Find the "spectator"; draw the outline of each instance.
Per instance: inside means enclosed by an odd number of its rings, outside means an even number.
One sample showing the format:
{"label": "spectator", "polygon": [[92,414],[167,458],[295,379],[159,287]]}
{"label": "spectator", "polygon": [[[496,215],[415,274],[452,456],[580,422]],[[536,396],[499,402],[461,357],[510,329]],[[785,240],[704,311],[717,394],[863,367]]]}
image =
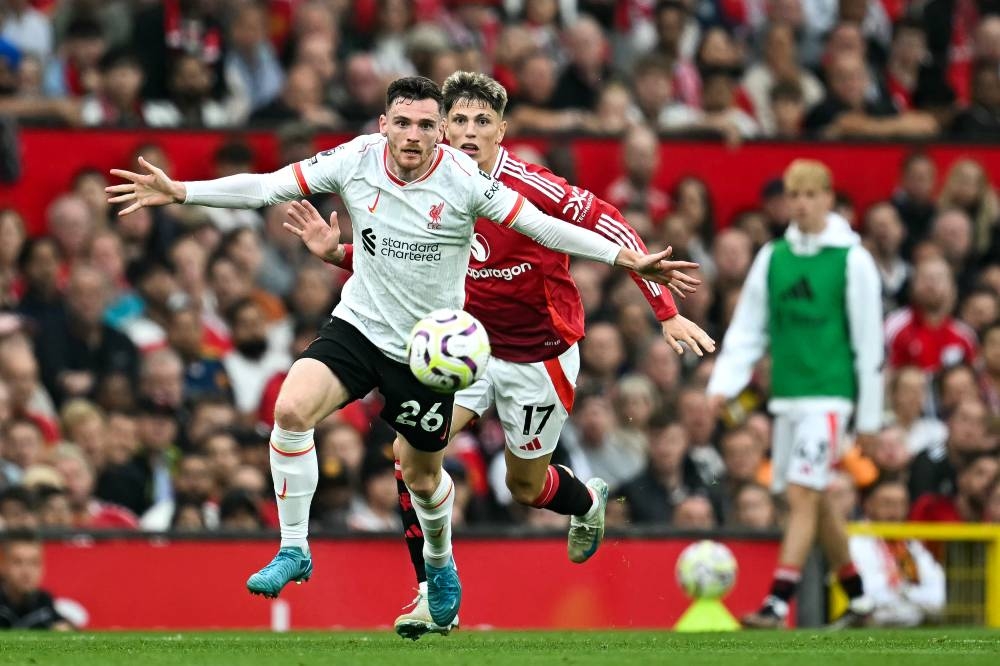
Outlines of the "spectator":
{"label": "spectator", "polygon": [[972,103],[957,114],[951,126],[951,136],[957,139],[976,140],[995,140],[1000,137],[1000,74],[995,63],[984,61],[976,64],[972,71]]}
{"label": "spectator", "polygon": [[636,447],[633,439],[620,439],[615,431],[614,412],[608,399],[600,393],[579,393],[568,426],[564,432],[565,445],[573,460],[572,467],[582,479],[597,476],[606,480],[610,487],[617,487],[637,475],[646,463],[647,455],[645,449]]}
{"label": "spectator", "polygon": [[675,89],[679,101],[694,106],[700,105],[697,72],[692,62],[700,37],[700,29],[696,18],[692,16],[688,5],[682,0],[662,0],[657,3],[654,18],[657,40],[653,53],[672,63]]}
{"label": "spectator", "polygon": [[108,456],[106,451],[107,425],[105,416],[101,409],[93,403],[82,399],[75,399],[65,403],[60,413],[62,429],[68,441],[79,446],[81,451],[89,464],[99,476],[106,465]]}
{"label": "spectator", "polygon": [[815,76],[801,68],[797,55],[794,29],[788,23],[772,23],[767,26],[764,36],[763,61],[750,66],[741,82],[753,105],[753,112],[763,132],[768,135],[780,134],[779,119],[773,97],[773,92],[778,85],[793,86],[798,92],[799,107],[809,108],[820,102],[824,93],[823,86]]}
{"label": "spectator", "polygon": [[0,492],[0,522],[5,530],[12,531],[38,528],[38,519],[35,513],[35,499],[30,490],[23,486],[18,485],[9,487]]}
{"label": "spectator", "polygon": [[89,17],[79,17],[69,24],[63,37],[63,41],[54,57],[48,60],[45,68],[43,90],[46,96],[53,98],[78,97],[95,92],[98,84],[98,64],[107,47],[100,25]]}
{"label": "spectator", "polygon": [[624,173],[610,185],[604,198],[619,210],[634,209],[645,211],[654,224],[658,224],[669,209],[669,198],[665,191],[654,185],[655,176],[660,164],[660,146],[655,134],[646,126],[636,126],[627,132],[622,143],[622,154]]}
{"label": "spectator", "polygon": [[931,239],[940,249],[944,259],[948,262],[955,276],[959,293],[966,293],[972,288],[978,275],[978,263],[973,242],[973,230],[971,221],[964,211],[957,209],[942,209],[935,218],[932,226]]}
{"label": "spectator", "polygon": [[239,490],[233,490],[226,493],[222,498],[219,505],[220,528],[224,531],[235,532],[258,532],[263,526],[262,519],[256,500],[245,491]]}
{"label": "spectator", "polygon": [[0,570],[0,628],[15,629],[36,629],[70,630],[74,627],[56,610],[51,594],[40,587],[44,575],[43,544],[29,533],[14,532],[3,544],[3,564]]}
{"label": "spectator", "polygon": [[200,448],[206,456],[212,480],[221,491],[228,491],[232,480],[241,463],[239,455],[239,445],[234,435],[227,431],[217,431],[207,436],[200,444]]}
{"label": "spectator", "polygon": [[705,492],[705,487],[694,463],[688,455],[688,437],[683,427],[675,424],[654,429],[650,437],[648,465],[644,471],[620,487],[616,492],[624,501],[632,522],[636,524],[653,524],[666,525],[672,522],[675,509],[684,498],[699,492]]}
{"label": "spectator", "polygon": [[715,420],[712,406],[703,388],[688,387],[681,391],[678,401],[678,417],[688,434],[691,444],[689,454],[706,484],[714,484],[725,476],[725,463],[712,441],[715,425]]}
{"label": "spectator", "polygon": [[524,58],[517,70],[518,81],[517,94],[509,99],[506,117],[508,124],[508,135],[529,132],[578,131],[592,125],[591,115],[576,109],[557,109],[556,88],[558,83],[556,65],[550,57],[539,51]]}
{"label": "spectator", "polygon": [[964,158],[956,161],[949,170],[938,200],[939,209],[945,209],[954,207],[965,211],[973,223],[973,243],[977,257],[990,253],[994,257],[998,243],[998,218],[1000,218],[1000,200],[991,184],[987,173],[980,163],[972,159]]}
{"label": "spectator", "polygon": [[555,108],[580,109],[595,111],[601,89],[611,77],[611,71],[607,62],[608,44],[600,25],[593,18],[584,15],[566,29],[563,37],[567,45],[569,61],[558,79],[553,97]]}
{"label": "spectator", "polygon": [[0,375],[8,389],[8,407],[11,415],[32,422],[40,431],[46,442],[55,442],[59,437],[59,430],[51,398],[39,381],[39,366],[29,344],[25,341],[8,341],[5,346],[0,347]]}
{"label": "spectator", "polygon": [[[140,521],[141,528],[146,531],[165,531],[176,526],[177,521],[182,520],[186,528],[199,525],[203,528],[214,529],[218,526],[218,507],[212,500],[218,487],[210,469],[208,461],[205,456],[198,454],[187,454],[179,461],[173,480],[175,497],[160,499],[143,514]],[[179,516],[187,505],[194,505],[199,512],[198,521],[191,521],[190,517]]]}
{"label": "spectator", "polygon": [[956,292],[955,280],[948,265],[943,259],[929,258],[916,265],[910,292],[911,305],[898,310],[888,316],[885,325],[889,365],[896,368],[912,364],[928,372],[935,372],[942,368],[962,362],[971,363],[976,359],[977,345],[975,333],[966,325],[952,318],[951,313],[955,306]]}
{"label": "spectator", "polygon": [[83,198],[73,194],[64,194],[55,199],[46,210],[47,231],[58,245],[64,260],[71,266],[83,258],[90,241],[96,229],[96,221],[87,203]]}
{"label": "spectator", "polygon": [[147,123],[144,103],[140,95],[144,78],[144,74],[137,56],[129,51],[119,50],[110,50],[102,56],[98,64],[100,78],[95,90],[83,100],[82,107],[80,111],[83,124],[89,126],[114,127],[120,128],[145,126]]}
{"label": "spectator", "polygon": [[292,363],[286,349],[269,341],[264,314],[259,305],[249,299],[242,299],[231,306],[227,312],[227,322],[232,331],[233,348],[223,359],[223,364],[232,384],[236,406],[245,425],[252,425],[256,418],[257,409],[267,380],[276,372],[287,369]]}
{"label": "spectator", "polygon": [[63,478],[68,499],[72,509],[74,527],[97,530],[104,529],[133,529],[138,527],[138,521],[135,515],[125,507],[97,499],[94,495],[95,478],[92,470],[78,447],[71,444],[62,444],[57,447],[52,456],[53,465]]}
{"label": "spectator", "polygon": [[922,25],[916,21],[903,19],[895,24],[887,65],[885,69],[885,84],[894,107],[903,113],[916,107],[915,101],[920,99],[922,94],[926,95],[925,91],[919,90],[922,69],[929,60],[925,34]]}
{"label": "spectator", "polygon": [[227,82],[238,81],[240,86],[249,95],[249,111],[253,111],[270,103],[280,92],[284,78],[284,74],[273,47],[267,38],[266,14],[263,8],[256,4],[241,4],[236,10],[229,27],[229,44],[231,50],[226,57],[225,68]]}
{"label": "spectator", "polygon": [[617,327],[610,323],[600,322],[589,327],[587,336],[580,344],[581,366],[581,376],[578,383],[591,383],[606,389],[611,389],[617,379],[625,361],[625,351],[621,334]]}
{"label": "spectator", "polygon": [[715,270],[715,289],[720,293],[725,293],[737,289],[743,284],[753,259],[753,249],[750,237],[746,232],[737,228],[729,228],[715,236],[712,246],[712,257]]}
{"label": "spectator", "polygon": [[937,376],[938,413],[944,417],[948,416],[962,402],[968,400],[978,401],[980,397],[976,373],[972,366],[964,363],[943,368]]}
{"label": "spectator", "polygon": [[1000,416],[1000,321],[994,319],[994,322],[986,327],[982,335],[982,366],[980,370],[980,382],[984,398],[991,416],[994,421]]}
{"label": "spectator", "polygon": [[912,500],[917,501],[925,494],[951,495],[956,489],[956,471],[967,458],[990,452],[995,448],[986,431],[987,413],[985,407],[978,399],[964,401],[955,407],[948,419],[948,438],[943,446],[927,449],[916,455],[910,468],[909,490]]}
{"label": "spectator", "polygon": [[705,71],[702,76],[702,103],[700,107],[688,105],[671,107],[661,119],[662,126],[667,130],[698,131],[702,130],[719,135],[730,144],[738,144],[741,140],[755,137],[760,133],[760,129],[754,119],[736,105],[736,81],[730,71],[714,67]]}
{"label": "spectator", "polygon": [[978,338],[982,339],[983,335],[988,327],[1000,318],[1000,295],[992,288],[985,285],[972,288],[966,292],[959,307],[959,319],[971,327],[976,333]]}
{"label": "spectator", "polygon": [[774,127],[772,131],[762,130],[763,134],[769,136],[780,139],[801,139],[806,111],[806,106],[801,88],[797,83],[779,82],[770,89],[768,100],[768,113],[773,119]]}
{"label": "spectator", "polygon": [[371,532],[386,532],[399,533],[400,521],[398,510],[399,500],[392,456],[376,446],[368,451],[361,468],[360,479],[363,500],[354,506],[347,518],[347,526],[354,531]]}
{"label": "spectator", "polygon": [[378,117],[384,111],[386,86],[382,76],[378,73],[374,59],[370,54],[361,52],[353,54],[346,59],[344,69],[345,94],[341,104],[336,107],[336,113],[346,123],[352,126],[366,126]]}
{"label": "spectator", "polygon": [[250,117],[251,124],[272,125],[288,122],[301,122],[316,128],[335,129],[341,125],[341,120],[334,111],[324,106],[322,82],[314,68],[306,64],[300,64],[292,67],[288,72],[280,95],[268,104],[257,109]]}
{"label": "spectator", "polygon": [[704,495],[692,495],[681,500],[674,512],[672,526],[679,530],[704,531],[714,530],[717,524],[711,503]]}
{"label": "spectator", "polygon": [[214,128],[231,126],[239,122],[246,115],[234,109],[234,102],[231,98],[228,105],[213,97],[213,69],[196,55],[190,54],[182,54],[174,58],[171,65],[168,87],[169,96],[165,99],[151,102],[147,105],[145,116],[147,123],[153,127],[181,127]]}
{"label": "spectator", "polygon": [[[38,514],[39,518],[39,526],[46,529],[59,530],[69,530],[73,528],[73,517],[72,510],[67,494],[61,487],[47,486],[40,486],[37,491],[39,502]],[[52,468],[47,468],[51,471],[58,475]]]}
{"label": "spectator", "polygon": [[[945,602],[945,573],[941,566],[918,540],[895,541],[872,536],[854,535],[849,540],[851,557],[863,580],[866,592],[875,604],[874,621],[877,626],[918,626],[937,616],[943,611]],[[876,522],[904,522],[910,506],[906,485],[897,481],[880,481],[866,491],[863,505],[864,519]]]}
{"label": "spectator", "polygon": [[1000,473],[1000,462],[994,452],[968,456],[964,458],[956,473],[954,495],[928,493],[918,498],[914,503],[910,513],[910,520],[921,522],[978,522],[983,520],[989,494]]}
{"label": "spectator", "polygon": [[183,398],[190,403],[194,403],[206,396],[230,396],[232,388],[228,375],[221,361],[205,343],[204,336],[204,328],[199,313],[189,302],[171,310],[167,333],[169,344],[179,354],[183,364]]}
{"label": "spectator", "polygon": [[875,204],[869,208],[865,215],[864,228],[865,232],[864,241],[866,247],[872,255],[880,274],[882,285],[883,312],[891,312],[901,305],[904,290],[909,280],[912,268],[901,256],[901,247],[906,236],[906,232],[896,208],[890,202],[884,201]]}
{"label": "spectator", "polygon": [[914,152],[906,156],[902,164],[900,183],[892,196],[891,200],[905,226],[906,232],[902,252],[904,258],[909,259],[914,246],[926,238],[930,230],[936,207],[933,196],[936,178],[936,167],[934,162],[926,153]]}
{"label": "spectator", "polygon": [[933,135],[938,131],[937,123],[931,115],[920,112],[908,112],[901,114],[887,101],[881,100],[873,102],[867,99],[866,94],[871,82],[864,60],[860,55],[846,53],[832,59],[829,66],[828,88],[827,97],[809,112],[805,120],[805,128],[826,138],[864,137],[915,137]]}
{"label": "spectator", "polygon": [[899,425],[890,425],[883,428],[879,434],[875,449],[871,454],[871,459],[878,471],[880,479],[893,479],[905,484],[908,480],[909,468],[913,458],[913,454],[910,450],[906,439],[907,432]]}
{"label": "spectator", "polygon": [[754,483],[747,483],[737,489],[733,499],[734,511],[730,524],[735,527],[739,527],[754,530],[772,530],[778,527],[777,511],[772,496],[765,486]]}

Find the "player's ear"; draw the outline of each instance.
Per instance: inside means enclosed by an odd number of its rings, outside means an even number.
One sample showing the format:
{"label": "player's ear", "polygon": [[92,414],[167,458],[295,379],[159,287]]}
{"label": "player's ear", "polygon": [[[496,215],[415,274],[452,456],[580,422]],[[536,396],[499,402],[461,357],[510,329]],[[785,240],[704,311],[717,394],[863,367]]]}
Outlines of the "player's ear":
{"label": "player's ear", "polygon": [[385,114],[381,114],[379,118],[379,131],[384,137],[387,133],[388,123],[387,117]]}
{"label": "player's ear", "polygon": [[502,143],[507,127],[507,121],[502,119],[499,125],[499,130],[496,142],[498,146]]}

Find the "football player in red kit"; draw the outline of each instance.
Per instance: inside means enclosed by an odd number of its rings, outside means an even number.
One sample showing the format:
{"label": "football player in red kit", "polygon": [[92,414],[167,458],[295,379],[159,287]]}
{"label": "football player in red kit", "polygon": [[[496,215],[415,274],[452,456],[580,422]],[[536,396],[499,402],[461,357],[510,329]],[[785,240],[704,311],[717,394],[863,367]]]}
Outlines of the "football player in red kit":
{"label": "football player in red kit", "polygon": [[[455,434],[493,405],[505,431],[506,483],[517,502],[571,516],[568,544],[569,559],[580,564],[593,555],[603,538],[607,483],[596,478],[584,483],[563,466],[549,464],[562,428],[571,411],[579,365],[578,341],[584,336],[584,312],[579,294],[569,272],[569,258],[495,224],[477,222],[466,281],[466,310],[478,318],[489,333],[493,356],[483,379],[456,394],[451,433]],[[503,113],[508,99],[505,89],[493,79],[480,73],[456,72],[443,84],[448,142],[474,159],[483,173],[517,191],[545,213],[593,231],[626,248],[646,252],[643,242],[616,208],[542,167],[519,160],[500,145],[506,128]],[[415,639],[426,633],[448,633],[452,627],[434,625],[427,610],[422,553],[423,539],[404,484],[399,484],[404,530],[420,588],[412,610],[396,619],[395,629],[402,636]],[[665,287],[631,274],[661,324],[664,337],[677,353],[683,353],[682,342],[698,355],[715,350],[715,342],[698,326],[681,316]],[[697,281],[677,271],[671,287],[679,293],[692,290]],[[298,226],[326,224],[314,211],[298,210]],[[350,268],[354,248],[347,248],[341,267]],[[677,269],[696,266],[677,261]]]}

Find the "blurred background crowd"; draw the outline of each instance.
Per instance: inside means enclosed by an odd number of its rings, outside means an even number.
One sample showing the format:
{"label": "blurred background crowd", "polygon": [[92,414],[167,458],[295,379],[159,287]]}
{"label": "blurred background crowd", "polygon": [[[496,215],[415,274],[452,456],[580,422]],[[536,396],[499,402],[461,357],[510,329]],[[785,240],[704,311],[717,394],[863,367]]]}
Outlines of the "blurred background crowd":
{"label": "blurred background crowd", "polygon": [[[1000,3],[959,0],[533,0],[481,1],[325,0],[110,2],[0,1],[0,112],[24,121],[107,127],[276,127],[282,165],[315,154],[317,131],[368,131],[384,105],[385,83],[398,75],[421,73],[439,81],[458,68],[489,72],[509,89],[511,133],[598,132],[620,136],[623,160],[612,186],[596,194],[618,206],[652,249],[671,244],[677,257],[698,261],[702,287],[678,306],[720,342],[756,251],[789,223],[781,182],[775,178],[761,191],[758,208],[717,220],[713,191],[692,176],[661,189],[654,177],[661,159],[657,135],[706,133],[730,142],[761,137],[994,137],[1000,127]],[[254,212],[170,206],[118,218],[105,199],[106,173],[84,168],[67,192],[52,192],[42,235],[28,237],[18,210],[0,209],[0,525],[7,529],[261,530],[278,524],[266,453],[274,400],[289,365],[328,316],[348,275],[311,259],[295,237],[283,230],[284,205]],[[888,375],[885,426],[872,459],[851,449],[831,489],[851,519],[1000,522],[1000,201],[982,165],[964,158],[943,169],[916,148],[900,165],[897,186],[865,210],[855,210],[850,192],[838,192],[838,205],[874,256],[882,276]],[[584,478],[600,475],[615,489],[608,524],[774,530],[783,515],[769,491],[768,362],[760,363],[752,385],[716,418],[704,390],[714,359],[672,353],[633,282],[590,262],[572,263],[588,322],[574,412],[555,456]],[[316,529],[395,532],[399,527],[390,430],[377,419],[377,393],[336,413],[315,432],[321,471],[313,512]],[[503,481],[503,432],[489,414],[450,444],[447,466],[457,485],[456,524],[562,526],[566,518],[513,504]],[[214,176],[250,171],[258,159],[250,145],[235,137],[215,151]],[[164,133],[135,151],[171,173]],[[325,215],[338,209],[345,240],[350,240],[350,220],[337,199],[320,196],[313,201]],[[570,177],[569,167],[528,147],[514,151]]]}

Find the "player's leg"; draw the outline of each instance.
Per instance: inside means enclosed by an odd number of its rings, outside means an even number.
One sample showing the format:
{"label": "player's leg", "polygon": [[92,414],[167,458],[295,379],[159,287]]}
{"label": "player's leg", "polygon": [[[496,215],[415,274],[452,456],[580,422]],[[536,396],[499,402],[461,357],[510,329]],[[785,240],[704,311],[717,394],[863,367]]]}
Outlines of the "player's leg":
{"label": "player's leg", "polygon": [[779,492],[785,489],[789,513],[782,540],[778,564],[775,570],[769,594],[758,611],[742,618],[744,626],[755,628],[769,628],[785,626],[789,603],[796,593],[801,577],[801,571],[816,540],[822,496],[828,479],[830,438],[827,427],[817,428],[816,414],[778,414],[775,420],[773,449],[775,458],[773,491]]}
{"label": "player's leg", "polygon": [[[817,536],[831,571],[835,573],[849,600],[848,610],[832,623],[831,627],[842,628],[866,626],[874,610],[874,603],[865,596],[863,582],[851,558],[845,519],[837,510],[828,494],[824,494],[820,504]],[[844,442],[845,426],[851,414],[831,413],[828,417],[830,421],[830,429],[836,431],[836,442]],[[833,458],[838,459],[843,447],[839,446],[833,450]]]}
{"label": "player's leg", "polygon": [[573,404],[575,381],[579,368],[579,349],[574,345],[557,358],[531,364],[511,363],[495,358],[491,364],[494,375],[497,412],[503,426],[507,445],[505,456],[507,486],[516,502],[572,517],[568,541],[568,554],[572,562],[582,563],[594,554],[604,535],[604,515],[608,491],[607,483],[597,477],[584,484],[566,466],[549,464]]}
{"label": "player's leg", "polygon": [[432,619],[439,626],[449,626],[457,614],[461,599],[461,590],[451,546],[451,516],[455,493],[452,479],[442,467],[445,447],[449,438],[454,396],[435,392],[420,384],[404,364],[383,357],[380,361],[380,388],[386,400],[382,417],[395,428],[399,436],[399,455],[403,480],[407,488],[424,537],[423,555],[427,580],[428,604]]}
{"label": "player's leg", "polygon": [[[427,601],[427,587],[423,548],[424,544],[423,533],[408,489],[404,483],[399,458],[400,439],[397,437],[393,444],[400,509],[404,536],[417,582],[418,592],[409,609],[397,617],[394,623],[394,629],[400,636],[415,640],[427,633],[436,633],[446,635],[459,626],[457,615],[450,625],[443,627],[436,624],[431,617]],[[457,393],[449,439],[462,430],[472,419],[477,417],[477,413],[459,405]]]}
{"label": "player's leg", "polygon": [[320,330],[320,335],[293,365],[281,388],[275,407],[275,423],[269,445],[270,462],[281,528],[281,547],[273,561],[248,579],[247,586],[251,593],[274,598],[288,582],[308,580],[312,573],[312,561],[307,542],[310,505],[318,483],[318,467],[313,438],[313,428],[320,420],[355,396],[367,393],[371,384],[363,359],[368,351],[358,348],[365,340],[361,334],[343,322],[335,320]]}

